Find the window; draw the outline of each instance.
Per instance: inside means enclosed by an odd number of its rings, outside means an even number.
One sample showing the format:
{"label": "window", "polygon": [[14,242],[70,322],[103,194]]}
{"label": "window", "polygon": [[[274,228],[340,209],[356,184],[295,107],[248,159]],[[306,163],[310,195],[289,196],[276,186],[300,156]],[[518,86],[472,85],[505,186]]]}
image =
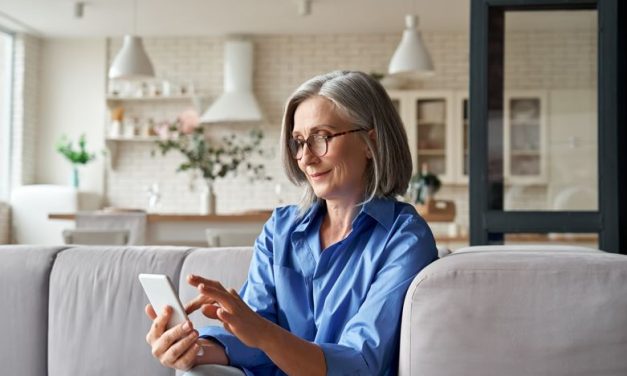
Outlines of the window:
{"label": "window", "polygon": [[10,185],[10,172],[11,174],[10,161],[11,147],[12,98],[13,68],[13,53],[14,39],[13,34],[7,32],[0,29],[0,200],[8,200]]}

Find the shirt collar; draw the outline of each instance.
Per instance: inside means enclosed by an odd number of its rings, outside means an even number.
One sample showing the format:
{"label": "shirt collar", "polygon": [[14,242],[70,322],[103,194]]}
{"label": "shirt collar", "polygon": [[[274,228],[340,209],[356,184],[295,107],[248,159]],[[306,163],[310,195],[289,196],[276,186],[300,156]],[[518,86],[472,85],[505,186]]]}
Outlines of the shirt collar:
{"label": "shirt collar", "polygon": [[389,230],[393,224],[394,218],[395,204],[396,200],[392,199],[384,198],[374,198],[363,205],[356,219],[362,215],[367,215],[375,220],[387,230]]}
{"label": "shirt collar", "polygon": [[[390,229],[394,221],[395,201],[394,199],[382,198],[374,198],[362,206],[358,214],[353,222],[354,226],[359,217],[366,215],[372,218],[385,228],[386,230]],[[303,216],[301,221],[294,231],[295,232],[305,232],[315,220],[314,220],[324,208],[324,201],[318,200]]]}
{"label": "shirt collar", "polygon": [[324,202],[321,200],[317,200],[304,214],[301,219],[299,223],[294,230],[294,233],[301,233],[306,231],[315,220],[314,220],[323,208]]}

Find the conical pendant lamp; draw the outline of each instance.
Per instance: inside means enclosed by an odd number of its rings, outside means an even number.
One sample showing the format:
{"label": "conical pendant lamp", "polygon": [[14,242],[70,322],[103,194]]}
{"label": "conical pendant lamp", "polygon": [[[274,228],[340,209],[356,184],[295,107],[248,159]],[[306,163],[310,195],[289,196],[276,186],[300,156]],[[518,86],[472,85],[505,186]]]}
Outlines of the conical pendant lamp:
{"label": "conical pendant lamp", "polygon": [[[144,48],[143,42],[141,38],[135,35],[125,35],[122,47],[114,59],[109,71],[108,75],[110,79],[129,80],[151,78],[155,76],[153,66]],[[137,12],[137,0],[134,0],[134,19],[133,30],[135,33]]]}
{"label": "conical pendant lamp", "polygon": [[390,62],[388,70],[388,74],[401,74],[430,75],[434,73],[434,69],[432,60],[425,46],[419,31],[417,29],[418,19],[416,15],[405,15],[406,26],[401,40]]}

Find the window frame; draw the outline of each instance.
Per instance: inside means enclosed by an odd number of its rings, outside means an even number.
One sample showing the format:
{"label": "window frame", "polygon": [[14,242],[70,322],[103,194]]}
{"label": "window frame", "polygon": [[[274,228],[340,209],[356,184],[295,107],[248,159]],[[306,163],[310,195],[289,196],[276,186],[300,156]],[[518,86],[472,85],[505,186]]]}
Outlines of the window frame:
{"label": "window frame", "polygon": [[8,110],[0,114],[3,118],[0,124],[0,132],[4,135],[0,140],[0,160],[2,164],[0,167],[0,200],[8,201],[10,197],[12,184],[12,172],[13,136],[14,98],[15,70],[15,57],[16,33],[5,28],[0,25],[0,35],[8,40],[7,53],[5,65],[8,69],[4,71],[6,85],[0,89],[4,91],[4,96],[6,99]]}

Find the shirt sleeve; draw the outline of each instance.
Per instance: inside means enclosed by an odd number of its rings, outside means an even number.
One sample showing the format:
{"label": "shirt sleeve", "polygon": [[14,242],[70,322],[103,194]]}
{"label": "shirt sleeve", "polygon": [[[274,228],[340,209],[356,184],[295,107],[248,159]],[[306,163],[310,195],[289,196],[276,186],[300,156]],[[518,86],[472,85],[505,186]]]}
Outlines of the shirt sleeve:
{"label": "shirt sleeve", "polygon": [[[273,261],[273,236],[275,229],[276,211],[264,226],[260,235],[255,242],[253,256],[246,281],[239,293],[243,300],[248,304],[251,309],[270,321],[277,323],[275,285],[272,265]],[[259,349],[246,346],[236,337],[221,326],[207,326],[199,330],[200,337],[215,340],[223,346],[228,357],[230,365],[251,368],[271,364],[271,360]]]}
{"label": "shirt sleeve", "polygon": [[432,234],[425,222],[419,217],[410,217],[388,241],[382,265],[377,271],[365,300],[354,317],[349,320],[343,329],[338,343],[319,343],[325,357],[328,375],[366,374],[371,375],[381,374],[384,368],[397,366],[395,362],[398,356],[398,350],[402,307],[407,289],[418,272],[437,258],[437,251]]}

